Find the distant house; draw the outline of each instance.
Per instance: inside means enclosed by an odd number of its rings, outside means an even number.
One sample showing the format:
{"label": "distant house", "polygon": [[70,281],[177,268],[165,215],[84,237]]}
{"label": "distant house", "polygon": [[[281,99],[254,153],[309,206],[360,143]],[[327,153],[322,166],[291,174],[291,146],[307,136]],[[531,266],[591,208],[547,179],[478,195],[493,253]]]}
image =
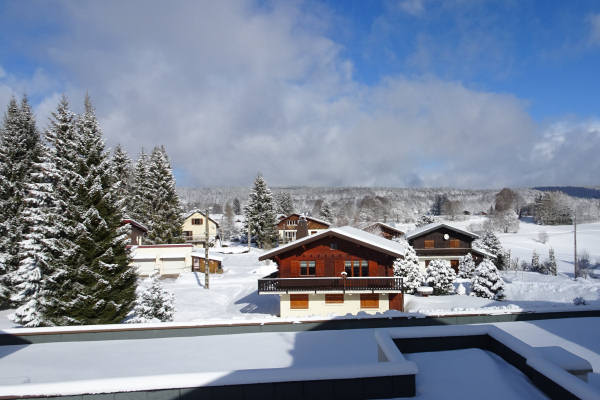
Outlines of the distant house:
{"label": "distant house", "polygon": [[132,263],[137,269],[138,275],[143,276],[148,276],[156,271],[162,276],[178,276],[180,273],[190,271],[192,264],[192,256],[193,244],[166,244],[162,245],[150,245],[130,246]]}
{"label": "distant house", "polygon": [[495,258],[495,256],[484,251],[473,247],[471,242],[480,237],[476,234],[444,223],[432,223],[408,233],[406,237],[410,245],[414,248],[422,267],[425,268],[431,260],[438,259],[448,260],[455,271],[457,271],[460,257],[470,253],[477,265],[484,257]]}
{"label": "distant house", "polygon": [[148,228],[144,225],[132,219],[123,219],[121,223],[123,225],[129,225],[131,229],[128,235],[129,243],[131,245],[143,245],[143,238],[147,236]]}
{"label": "distant house", "polygon": [[404,232],[392,226],[385,223],[379,222],[367,225],[363,227],[362,226],[362,230],[385,238],[389,240],[400,238],[404,236]]}
{"label": "distant house", "polygon": [[274,260],[277,264],[279,271],[258,281],[258,294],[278,294],[280,298],[280,317],[300,317],[310,315],[342,315],[361,312],[373,313],[386,311],[391,309],[403,310],[403,299],[401,278],[393,276],[393,261],[400,257],[404,257],[406,244],[388,240],[353,227],[347,226],[325,230],[271,250],[260,256],[258,260]]}
{"label": "distant house", "polygon": [[[287,243],[296,240],[296,234],[298,225],[301,215],[294,213],[286,217],[280,218],[277,227],[279,239],[279,243]],[[306,218],[308,229],[308,234],[311,235],[321,232],[329,228],[330,222],[308,216],[303,216]]]}
{"label": "distant house", "polygon": [[[191,253],[192,263],[192,271],[205,272],[205,263],[206,255],[204,250],[200,250],[198,251],[194,251]],[[209,252],[209,273],[222,273],[223,271],[222,266],[223,258],[214,254],[211,252]]]}
{"label": "distant house", "polygon": [[208,224],[209,230],[209,241],[213,241],[219,238],[219,224],[213,219],[209,217],[208,220],[202,211],[198,210],[192,210],[184,215],[183,232],[183,236],[186,243],[200,244],[205,242],[206,234],[206,224]]}

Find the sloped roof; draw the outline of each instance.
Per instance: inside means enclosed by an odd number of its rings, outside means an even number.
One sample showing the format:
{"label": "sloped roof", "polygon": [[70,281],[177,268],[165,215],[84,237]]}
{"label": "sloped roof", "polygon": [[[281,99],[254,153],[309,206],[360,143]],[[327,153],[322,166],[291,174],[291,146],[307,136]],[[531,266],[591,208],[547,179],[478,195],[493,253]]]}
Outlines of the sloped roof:
{"label": "sloped roof", "polygon": [[479,248],[472,247],[471,250],[484,256],[495,259],[497,256]]}
{"label": "sloped roof", "polygon": [[314,241],[330,236],[338,237],[387,254],[396,257],[404,257],[406,250],[406,244],[389,240],[377,235],[372,234],[356,228],[348,226],[331,228],[318,233],[297,240],[276,248],[265,253],[259,257],[260,261],[272,258],[277,255],[290,250]]}
{"label": "sloped roof", "polygon": [[[197,209],[195,209],[183,214],[183,218],[186,219],[192,216],[193,214],[198,213],[202,215],[202,216],[206,218],[205,214],[204,214],[203,210]],[[219,223],[215,220],[209,216],[208,219],[214,223],[217,227],[219,227]]]}
{"label": "sloped roof", "polygon": [[[192,251],[191,256],[193,257],[197,257],[203,259],[205,258],[205,251],[198,250],[200,251]],[[222,262],[224,258],[220,256],[218,256],[211,252],[209,252],[209,260],[213,260]]]}
{"label": "sloped roof", "polygon": [[[325,220],[324,220],[310,216],[304,215],[304,216],[307,220],[311,220],[315,222],[323,224],[329,226],[331,225],[331,223]],[[298,213],[293,213],[283,218],[278,220],[278,222],[280,222],[290,217],[295,215],[301,217],[302,215]]]}
{"label": "sloped roof", "polygon": [[361,229],[365,230],[375,226],[380,226],[385,228],[396,232],[404,236],[404,232],[386,223],[380,222],[376,222],[374,223],[368,223],[361,226]]}
{"label": "sloped roof", "polygon": [[479,238],[479,235],[453,226],[445,223],[436,222],[424,226],[410,232],[406,235],[406,239],[410,240],[416,237],[418,237],[435,230],[442,227],[458,232],[471,237],[475,239]]}
{"label": "sloped roof", "polygon": [[136,221],[130,218],[124,218],[122,221],[122,225],[129,224],[138,228],[146,232],[148,232],[149,229],[143,224]]}

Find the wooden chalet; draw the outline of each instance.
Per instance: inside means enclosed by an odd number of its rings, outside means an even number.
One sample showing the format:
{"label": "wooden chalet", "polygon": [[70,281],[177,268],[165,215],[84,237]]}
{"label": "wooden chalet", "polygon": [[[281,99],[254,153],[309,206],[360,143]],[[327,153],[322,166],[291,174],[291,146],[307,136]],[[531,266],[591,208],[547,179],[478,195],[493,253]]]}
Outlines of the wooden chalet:
{"label": "wooden chalet", "polygon": [[394,240],[392,239],[400,238],[404,236],[404,232],[392,226],[385,223],[379,222],[374,223],[366,225],[361,229],[367,232],[383,237],[389,240]]}
{"label": "wooden chalet", "polygon": [[415,251],[423,268],[427,266],[431,260],[436,259],[448,260],[455,271],[458,271],[459,259],[469,253],[471,254],[476,264],[482,261],[484,257],[495,258],[495,256],[472,246],[473,241],[480,237],[476,234],[444,223],[431,223],[407,234],[406,238]]}
{"label": "wooden chalet", "polygon": [[264,253],[258,260],[274,260],[278,266],[278,271],[273,274],[258,281],[258,294],[278,294],[280,298],[280,317],[316,315],[343,315],[350,313],[366,312],[370,313],[383,312],[391,309],[403,310],[402,279],[393,275],[393,261],[404,256],[406,248],[405,244],[388,240],[353,227],[346,226],[326,230],[297,240]]}
{"label": "wooden chalet", "polygon": [[[192,271],[201,272],[205,272],[205,262],[206,256],[205,251],[201,250],[191,252],[192,264]],[[209,273],[223,273],[222,265],[223,259],[222,257],[214,255],[214,254],[209,252]]]}
{"label": "wooden chalet", "polygon": [[303,217],[307,220],[308,234],[311,235],[324,231],[330,227],[330,223],[326,221],[315,218],[294,213],[286,217],[280,218],[277,227],[280,243],[287,243],[296,240],[296,236],[299,220]]}
{"label": "wooden chalet", "polygon": [[128,235],[129,245],[143,245],[143,239],[147,236],[148,228],[144,225],[132,219],[123,219],[120,225],[129,225],[131,229]]}

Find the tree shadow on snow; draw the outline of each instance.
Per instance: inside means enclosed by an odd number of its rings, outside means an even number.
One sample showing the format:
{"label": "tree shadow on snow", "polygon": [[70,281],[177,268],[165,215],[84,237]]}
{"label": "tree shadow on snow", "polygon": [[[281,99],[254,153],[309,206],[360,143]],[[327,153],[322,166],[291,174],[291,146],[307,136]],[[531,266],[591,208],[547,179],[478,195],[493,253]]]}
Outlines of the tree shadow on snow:
{"label": "tree shadow on snow", "polygon": [[254,291],[235,301],[235,305],[242,304],[246,305],[240,309],[240,312],[254,314],[266,314],[275,316],[279,315],[279,295],[259,295],[258,291]]}

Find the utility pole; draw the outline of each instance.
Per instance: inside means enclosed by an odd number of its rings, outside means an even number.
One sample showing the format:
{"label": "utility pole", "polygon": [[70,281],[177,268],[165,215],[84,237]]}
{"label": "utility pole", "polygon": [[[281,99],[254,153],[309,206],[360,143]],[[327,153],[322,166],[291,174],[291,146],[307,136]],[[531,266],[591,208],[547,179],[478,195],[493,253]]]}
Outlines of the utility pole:
{"label": "utility pole", "polygon": [[247,223],[247,227],[248,229],[247,233],[248,247],[248,251],[250,251],[251,247],[251,227],[250,223],[251,223],[250,219],[248,217]]}
{"label": "utility pole", "polygon": [[205,249],[205,289],[209,289],[209,279],[210,275],[209,260],[209,210],[210,209],[206,208],[205,213]]}
{"label": "utility pole", "polygon": [[576,280],[578,276],[578,269],[577,250],[577,238],[576,234],[577,230],[576,213],[576,209],[574,209],[573,216],[574,236],[574,276]]}

